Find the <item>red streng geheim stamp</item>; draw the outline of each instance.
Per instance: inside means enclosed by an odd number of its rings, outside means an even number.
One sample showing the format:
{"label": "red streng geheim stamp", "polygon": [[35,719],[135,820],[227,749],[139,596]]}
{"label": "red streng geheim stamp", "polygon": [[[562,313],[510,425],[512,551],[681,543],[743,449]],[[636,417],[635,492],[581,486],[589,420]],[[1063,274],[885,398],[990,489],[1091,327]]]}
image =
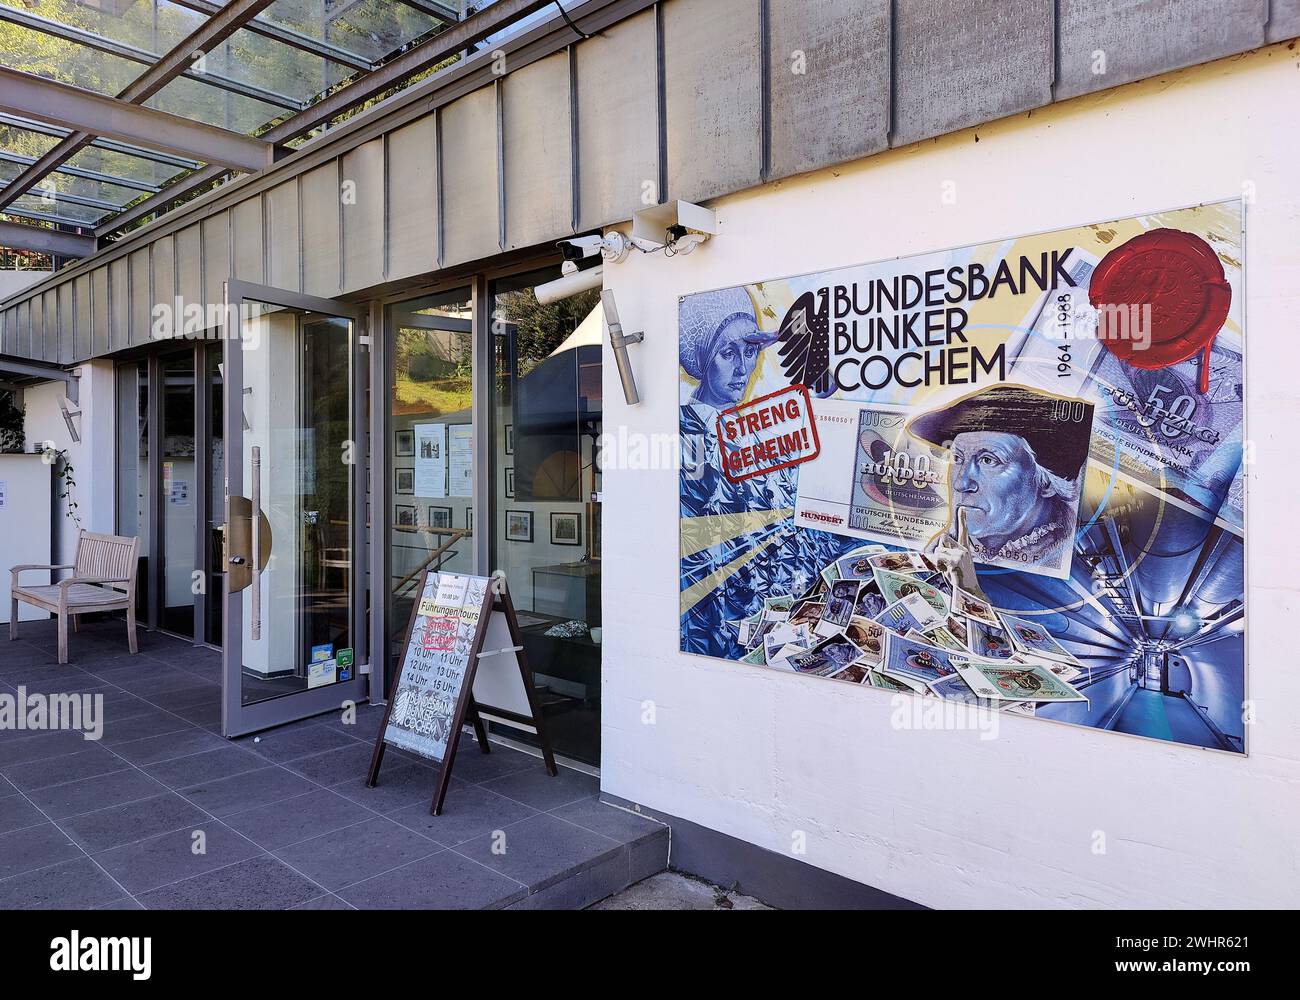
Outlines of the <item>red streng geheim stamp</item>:
{"label": "red streng geheim stamp", "polygon": [[813,416],[810,395],[806,386],[796,385],[723,410],[717,418],[719,448],[724,474],[729,481],[738,482],[810,461],[820,454],[820,445]]}

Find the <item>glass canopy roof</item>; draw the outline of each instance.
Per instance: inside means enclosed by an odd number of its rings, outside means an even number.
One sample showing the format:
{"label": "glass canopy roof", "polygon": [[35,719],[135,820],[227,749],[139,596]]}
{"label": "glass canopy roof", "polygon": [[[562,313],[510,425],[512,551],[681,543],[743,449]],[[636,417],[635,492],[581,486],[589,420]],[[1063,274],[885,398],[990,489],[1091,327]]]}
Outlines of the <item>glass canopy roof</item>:
{"label": "glass canopy roof", "polygon": [[[395,56],[477,10],[491,6],[492,0],[275,0],[227,37],[143,102],[142,106],[252,137],[304,110],[341,86],[351,85]],[[115,98],[225,6],[225,0],[0,0],[0,67]],[[24,176],[26,169],[70,134],[70,129],[14,114],[0,112],[0,198],[13,199],[0,209],[0,217],[19,222],[39,221],[91,231],[112,221],[118,214],[207,164],[97,136],[38,180]],[[24,191],[16,198],[14,183]]]}

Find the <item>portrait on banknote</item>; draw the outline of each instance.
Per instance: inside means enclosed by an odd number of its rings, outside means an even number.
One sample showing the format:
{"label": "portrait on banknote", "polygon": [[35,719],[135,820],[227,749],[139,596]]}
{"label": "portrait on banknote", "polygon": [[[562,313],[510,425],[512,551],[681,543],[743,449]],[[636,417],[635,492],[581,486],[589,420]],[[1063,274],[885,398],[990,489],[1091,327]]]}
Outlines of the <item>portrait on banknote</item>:
{"label": "portrait on banknote", "polygon": [[684,296],[679,302],[680,506],[680,649],[689,653],[856,683],[861,687],[989,706],[1021,715],[1232,753],[1245,753],[1245,639],[1243,203],[1225,200],[1016,237],[992,231],[982,243],[793,277],[755,276],[751,284]]}

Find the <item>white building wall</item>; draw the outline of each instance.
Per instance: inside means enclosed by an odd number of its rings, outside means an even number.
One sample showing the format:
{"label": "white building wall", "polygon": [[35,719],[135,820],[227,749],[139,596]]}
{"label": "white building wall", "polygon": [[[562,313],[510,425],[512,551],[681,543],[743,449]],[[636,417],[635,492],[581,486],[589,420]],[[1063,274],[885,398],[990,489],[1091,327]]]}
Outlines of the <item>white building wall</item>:
{"label": "white building wall", "polygon": [[80,373],[79,402],[68,406],[82,411],[81,416],[72,418],[81,436],[80,442],[73,442],[58,402],[67,390],[63,382],[47,382],[24,391],[26,449],[31,450],[33,442],[53,442],[54,447],[65,450],[72,465],[75,484],[72,493],[80,523],[67,515],[67,500],[55,509],[53,526],[55,559],[59,563],[71,563],[79,529],[113,534],[115,523],[115,448],[114,365],[110,360],[83,364],[73,371]]}
{"label": "white building wall", "polygon": [[[1115,90],[720,200],[721,235],[690,257],[640,256],[605,270],[627,331],[645,330],[646,341],[629,349],[645,401],[625,407],[611,353],[605,355],[606,432],[677,434],[677,301],[683,294],[1248,194],[1246,311],[1249,433],[1258,456],[1249,476],[1248,593],[1249,691],[1258,711],[1245,759],[1082,728],[1003,716],[999,739],[981,742],[974,731],[894,731],[889,693],[682,654],[678,650],[678,480],[675,470],[605,472],[603,790],[788,855],[802,831],[809,863],[933,907],[1294,906],[1300,894],[1300,674],[1291,663],[1300,553],[1293,517],[1299,480],[1291,431],[1300,424],[1295,345],[1300,283],[1300,53],[1277,47]],[[955,184],[955,202],[942,200],[947,182]]]}

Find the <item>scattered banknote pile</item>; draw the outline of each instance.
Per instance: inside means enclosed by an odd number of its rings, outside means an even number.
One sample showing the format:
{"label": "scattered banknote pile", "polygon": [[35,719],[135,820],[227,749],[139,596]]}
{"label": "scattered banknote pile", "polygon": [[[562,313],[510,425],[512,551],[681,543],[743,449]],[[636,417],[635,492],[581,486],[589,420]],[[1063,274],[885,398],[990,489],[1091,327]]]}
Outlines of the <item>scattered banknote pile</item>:
{"label": "scattered banknote pile", "polygon": [[984,596],[956,588],[921,552],[888,550],[882,545],[869,545],[846,554],[822,569],[818,583],[803,597],[769,596],[760,611],[732,625],[738,630],[738,642],[748,650],[743,662],[900,691],[907,691],[1031,714],[1038,703],[1086,700],[1073,683],[1088,680],[1088,668],[1068,652],[1044,628],[1033,621],[997,611]]}

